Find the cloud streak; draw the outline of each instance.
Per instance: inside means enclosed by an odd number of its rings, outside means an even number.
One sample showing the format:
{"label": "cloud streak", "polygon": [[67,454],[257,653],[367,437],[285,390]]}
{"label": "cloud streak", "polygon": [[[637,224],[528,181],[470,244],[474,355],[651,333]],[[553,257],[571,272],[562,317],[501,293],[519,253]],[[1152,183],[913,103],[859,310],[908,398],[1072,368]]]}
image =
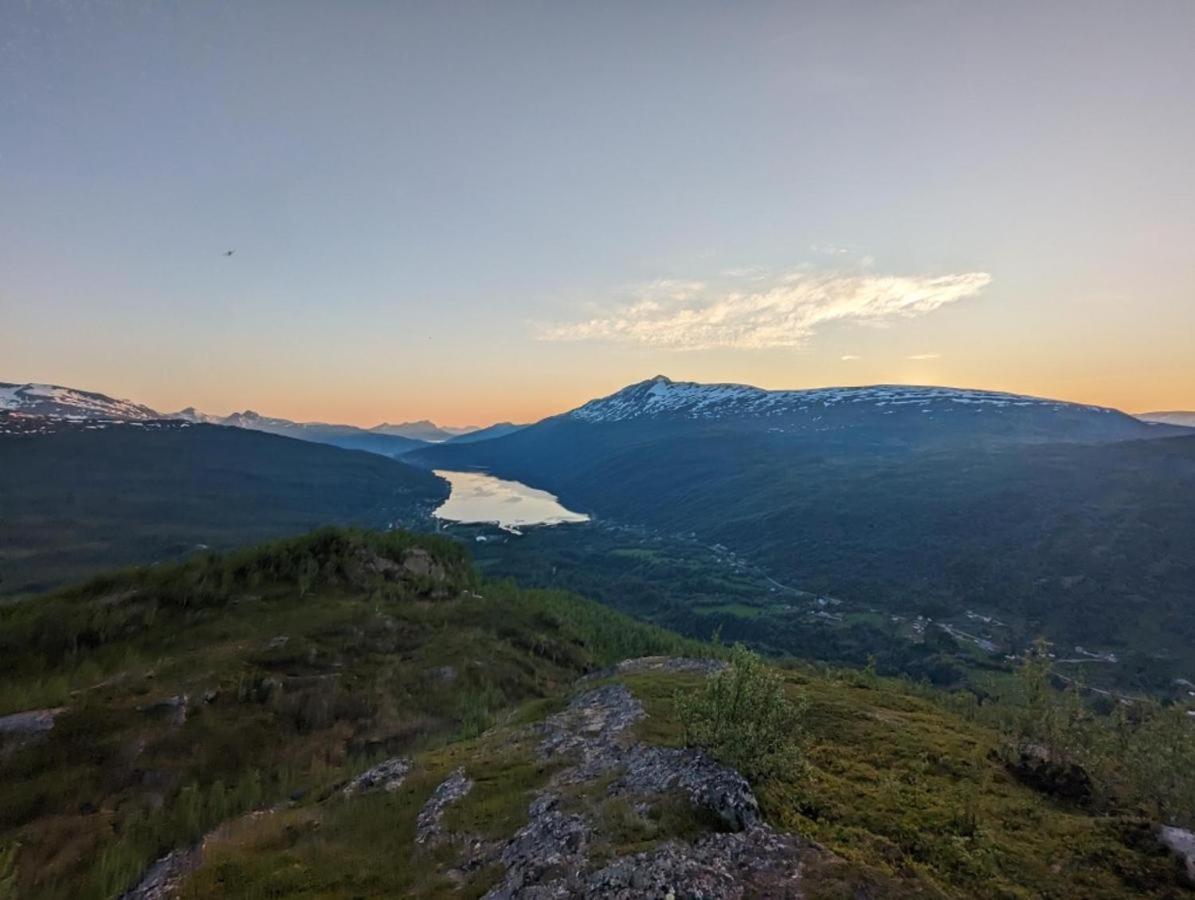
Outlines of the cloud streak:
{"label": "cloud streak", "polygon": [[987,272],[975,272],[930,276],[885,276],[870,274],[818,274],[800,271],[772,278],[766,283],[748,283],[732,278],[715,284],[699,281],[658,281],[634,291],[630,300],[604,308],[592,318],[582,321],[541,325],[537,337],[549,341],[607,341],[679,350],[792,348],[803,345],[824,323],[841,322],[882,325],[894,320],[914,318],[980,293],[993,279]]}

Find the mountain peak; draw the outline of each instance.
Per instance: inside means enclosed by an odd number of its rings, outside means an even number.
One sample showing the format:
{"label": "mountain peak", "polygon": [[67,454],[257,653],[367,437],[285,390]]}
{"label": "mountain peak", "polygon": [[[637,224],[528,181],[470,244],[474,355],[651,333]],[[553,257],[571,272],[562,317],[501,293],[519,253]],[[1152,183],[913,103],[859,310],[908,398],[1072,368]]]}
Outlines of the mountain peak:
{"label": "mountain peak", "polygon": [[861,425],[864,420],[892,423],[891,415],[918,425],[957,419],[959,414],[1031,414],[1035,412],[1065,413],[1070,416],[1129,418],[1110,409],[1004,392],[948,387],[912,385],[878,385],[787,390],[769,390],[744,384],[679,382],[658,376],[589,402],[565,415],[568,419],[589,423],[604,423],[640,420],[756,421],[775,431],[824,431]]}
{"label": "mountain peak", "polygon": [[85,391],[58,385],[38,383],[17,384],[0,382],[0,411],[14,412],[59,419],[105,419],[127,421],[143,421],[164,418],[161,414],[146,406],[95,392]]}

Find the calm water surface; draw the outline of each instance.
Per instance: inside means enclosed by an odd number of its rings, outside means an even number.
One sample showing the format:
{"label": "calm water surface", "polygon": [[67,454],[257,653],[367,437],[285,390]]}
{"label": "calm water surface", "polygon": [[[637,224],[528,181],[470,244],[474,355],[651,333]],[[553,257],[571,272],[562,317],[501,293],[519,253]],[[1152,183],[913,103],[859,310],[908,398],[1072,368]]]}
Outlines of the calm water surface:
{"label": "calm water surface", "polygon": [[450,497],[433,513],[437,518],[460,523],[495,524],[504,529],[518,533],[520,527],[535,525],[553,525],[589,521],[589,516],[568,510],[551,494],[516,481],[504,480],[483,473],[436,470],[435,474],[448,480],[451,486]]}

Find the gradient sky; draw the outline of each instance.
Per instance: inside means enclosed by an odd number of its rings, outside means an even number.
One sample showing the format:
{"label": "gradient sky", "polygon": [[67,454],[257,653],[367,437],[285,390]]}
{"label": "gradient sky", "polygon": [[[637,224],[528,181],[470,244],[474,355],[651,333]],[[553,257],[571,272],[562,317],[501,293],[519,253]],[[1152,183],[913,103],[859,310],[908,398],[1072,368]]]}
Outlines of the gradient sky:
{"label": "gradient sky", "polygon": [[422,3],[279,0],[94,2],[0,0],[0,381],[48,381],[129,397],[167,411],[191,404],[217,414],[248,407],[273,415],[368,424],[425,417],[449,424],[535,419],[652,375],[789,387],[898,381],[1006,389],[1141,410],[1195,407],[1195,2],[832,2]]}

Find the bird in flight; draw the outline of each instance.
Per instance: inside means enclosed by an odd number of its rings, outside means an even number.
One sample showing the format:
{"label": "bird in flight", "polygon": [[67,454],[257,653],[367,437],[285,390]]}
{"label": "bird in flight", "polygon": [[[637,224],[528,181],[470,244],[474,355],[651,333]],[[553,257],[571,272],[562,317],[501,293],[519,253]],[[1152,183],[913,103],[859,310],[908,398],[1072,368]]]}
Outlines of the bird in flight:
{"label": "bird in flight", "polygon": [[226,257],[231,257],[235,252],[235,250],[231,249],[226,251],[222,254],[222,255]]}

